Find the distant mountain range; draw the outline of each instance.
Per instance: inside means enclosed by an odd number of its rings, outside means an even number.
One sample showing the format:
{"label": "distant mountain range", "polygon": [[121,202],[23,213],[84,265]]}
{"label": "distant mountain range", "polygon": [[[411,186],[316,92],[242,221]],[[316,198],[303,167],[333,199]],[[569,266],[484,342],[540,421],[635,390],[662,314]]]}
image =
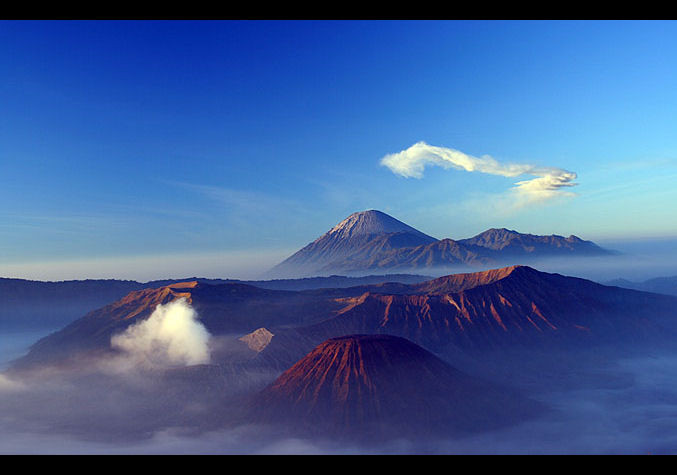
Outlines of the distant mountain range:
{"label": "distant mountain range", "polygon": [[7,278],[0,278],[0,331],[8,331],[58,328],[67,324],[91,310],[120,299],[132,291],[143,288],[144,284],[127,280],[78,280],[54,282],[47,282]]}
{"label": "distant mountain range", "polygon": [[537,258],[559,256],[587,256],[610,255],[615,252],[604,249],[592,242],[583,240],[573,235],[566,237],[554,235],[542,236],[521,233],[506,229],[490,229],[471,238],[458,240],[433,238],[380,211],[368,210],[350,215],[330,230],[276,266],[269,272],[270,276],[284,277],[343,273],[352,274],[377,271],[424,272],[437,268],[488,267],[498,265],[524,263]]}
{"label": "distant mountain range", "polygon": [[156,288],[182,282],[198,282],[213,285],[232,283],[241,283],[267,289],[282,290],[305,290],[321,288],[338,288],[386,282],[417,283],[431,278],[427,276],[408,274],[389,274],[351,277],[337,275],[296,279],[253,280],[223,279],[213,279],[193,277],[177,279],[169,279],[141,282],[131,280],[99,279],[56,281],[39,281],[10,278],[0,278],[0,331],[22,331],[36,329],[52,329],[62,327],[91,311],[118,300],[133,291]]}
{"label": "distant mountain range", "polygon": [[631,289],[677,296],[677,276],[669,276],[667,277],[659,277],[650,279],[640,282],[636,282],[625,279],[617,279],[605,282],[605,285],[616,286]]}

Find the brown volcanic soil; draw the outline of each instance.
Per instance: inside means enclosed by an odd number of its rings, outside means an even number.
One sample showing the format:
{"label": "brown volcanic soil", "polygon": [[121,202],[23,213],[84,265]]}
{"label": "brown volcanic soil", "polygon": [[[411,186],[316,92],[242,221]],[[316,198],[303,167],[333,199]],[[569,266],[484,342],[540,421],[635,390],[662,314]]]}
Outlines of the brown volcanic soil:
{"label": "brown volcanic soil", "polygon": [[463,434],[494,429],[527,419],[542,411],[539,404],[506,389],[472,377],[457,370],[421,347],[405,339],[389,335],[351,335],[325,341],[286,371],[272,384],[255,398],[249,413],[253,421],[281,426],[293,433],[312,434],[373,440],[404,437],[420,438]]}
{"label": "brown volcanic soil", "polygon": [[555,343],[585,345],[592,343],[639,343],[674,331],[677,301],[674,297],[639,292],[601,285],[582,279],[540,272],[525,266],[513,266],[506,268],[469,274],[457,274],[409,286],[414,294],[387,294],[367,292],[359,297],[346,300],[347,306],[335,316],[322,322],[297,329],[299,333],[318,342],[331,337],[360,333],[369,334],[384,333],[402,336],[436,353],[449,345],[468,350],[483,350],[513,345],[530,347]]}
{"label": "brown volcanic soil", "polygon": [[459,292],[479,286],[491,284],[507,277],[522,266],[510,266],[507,267],[478,272],[453,274],[410,286],[419,294],[441,294]]}

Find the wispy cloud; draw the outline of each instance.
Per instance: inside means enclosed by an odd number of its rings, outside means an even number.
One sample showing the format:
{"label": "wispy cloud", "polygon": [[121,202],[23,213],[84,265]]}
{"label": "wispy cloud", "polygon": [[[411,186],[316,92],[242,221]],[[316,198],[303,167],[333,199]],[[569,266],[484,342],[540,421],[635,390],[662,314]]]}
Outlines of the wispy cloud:
{"label": "wispy cloud", "polygon": [[[245,229],[251,233],[256,233],[259,237],[266,233],[278,237],[275,230],[289,225],[290,220],[296,219],[299,223],[303,218],[308,216],[309,212],[304,202],[271,192],[229,188],[229,187],[182,182],[168,181],[166,183],[190,192],[211,203],[209,220],[213,221],[217,213],[222,224],[243,233]],[[291,214],[289,210],[295,210]]]}
{"label": "wispy cloud", "polygon": [[299,207],[300,203],[296,201],[277,195],[257,191],[236,189],[222,186],[218,186],[172,181],[167,181],[168,184],[179,187],[202,196],[219,204],[233,213],[242,213],[251,217],[252,214],[256,214],[265,215],[272,214],[278,209],[286,207]]}
{"label": "wispy cloud", "polygon": [[538,166],[518,163],[502,163],[487,155],[480,157],[472,156],[451,148],[432,146],[424,142],[418,142],[405,150],[384,156],[381,160],[381,164],[387,167],[395,174],[409,178],[422,178],[424,170],[427,166],[437,166],[447,169],[455,169],[509,177],[517,177],[530,174],[533,178],[516,182],[511,190],[514,194],[515,200],[515,206],[523,206],[531,203],[542,202],[560,196],[571,196],[575,194],[564,190],[576,185],[574,181],[577,177],[576,173],[559,168]]}

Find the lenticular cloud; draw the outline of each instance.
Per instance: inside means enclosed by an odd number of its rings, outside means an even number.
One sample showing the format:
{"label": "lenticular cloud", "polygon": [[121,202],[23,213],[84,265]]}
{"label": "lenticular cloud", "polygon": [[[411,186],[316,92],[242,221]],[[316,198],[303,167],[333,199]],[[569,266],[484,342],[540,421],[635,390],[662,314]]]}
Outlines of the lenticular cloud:
{"label": "lenticular cloud", "polygon": [[211,335],[198,320],[198,315],[184,297],[163,305],[158,305],[149,318],[127,328],[123,333],[113,336],[111,340],[111,346],[121,351],[132,359],[138,364],[149,366],[163,366],[188,365],[208,363],[210,359],[208,342]]}
{"label": "lenticular cloud", "polygon": [[554,167],[541,167],[528,164],[502,163],[487,155],[480,157],[475,157],[454,149],[442,147],[431,146],[424,142],[419,142],[400,152],[384,156],[381,160],[381,164],[389,168],[393,173],[405,177],[422,178],[425,167],[430,165],[438,166],[447,169],[451,168],[464,170],[470,172],[477,172],[508,177],[517,177],[521,175],[531,175],[536,178],[516,182],[513,189],[524,202],[532,202],[543,201],[557,196],[572,195],[563,189],[574,186],[577,173]]}

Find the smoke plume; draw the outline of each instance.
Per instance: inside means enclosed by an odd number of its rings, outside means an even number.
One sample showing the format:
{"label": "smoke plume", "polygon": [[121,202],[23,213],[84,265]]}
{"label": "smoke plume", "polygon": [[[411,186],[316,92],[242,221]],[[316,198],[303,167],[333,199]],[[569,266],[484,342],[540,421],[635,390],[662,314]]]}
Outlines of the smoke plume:
{"label": "smoke plume", "polygon": [[210,334],[198,320],[197,313],[183,297],[164,305],[159,305],[148,319],[135,324],[127,328],[123,333],[113,336],[111,340],[111,346],[121,351],[138,364],[151,367],[160,366],[190,365],[208,363],[210,359],[209,350],[209,344]]}

